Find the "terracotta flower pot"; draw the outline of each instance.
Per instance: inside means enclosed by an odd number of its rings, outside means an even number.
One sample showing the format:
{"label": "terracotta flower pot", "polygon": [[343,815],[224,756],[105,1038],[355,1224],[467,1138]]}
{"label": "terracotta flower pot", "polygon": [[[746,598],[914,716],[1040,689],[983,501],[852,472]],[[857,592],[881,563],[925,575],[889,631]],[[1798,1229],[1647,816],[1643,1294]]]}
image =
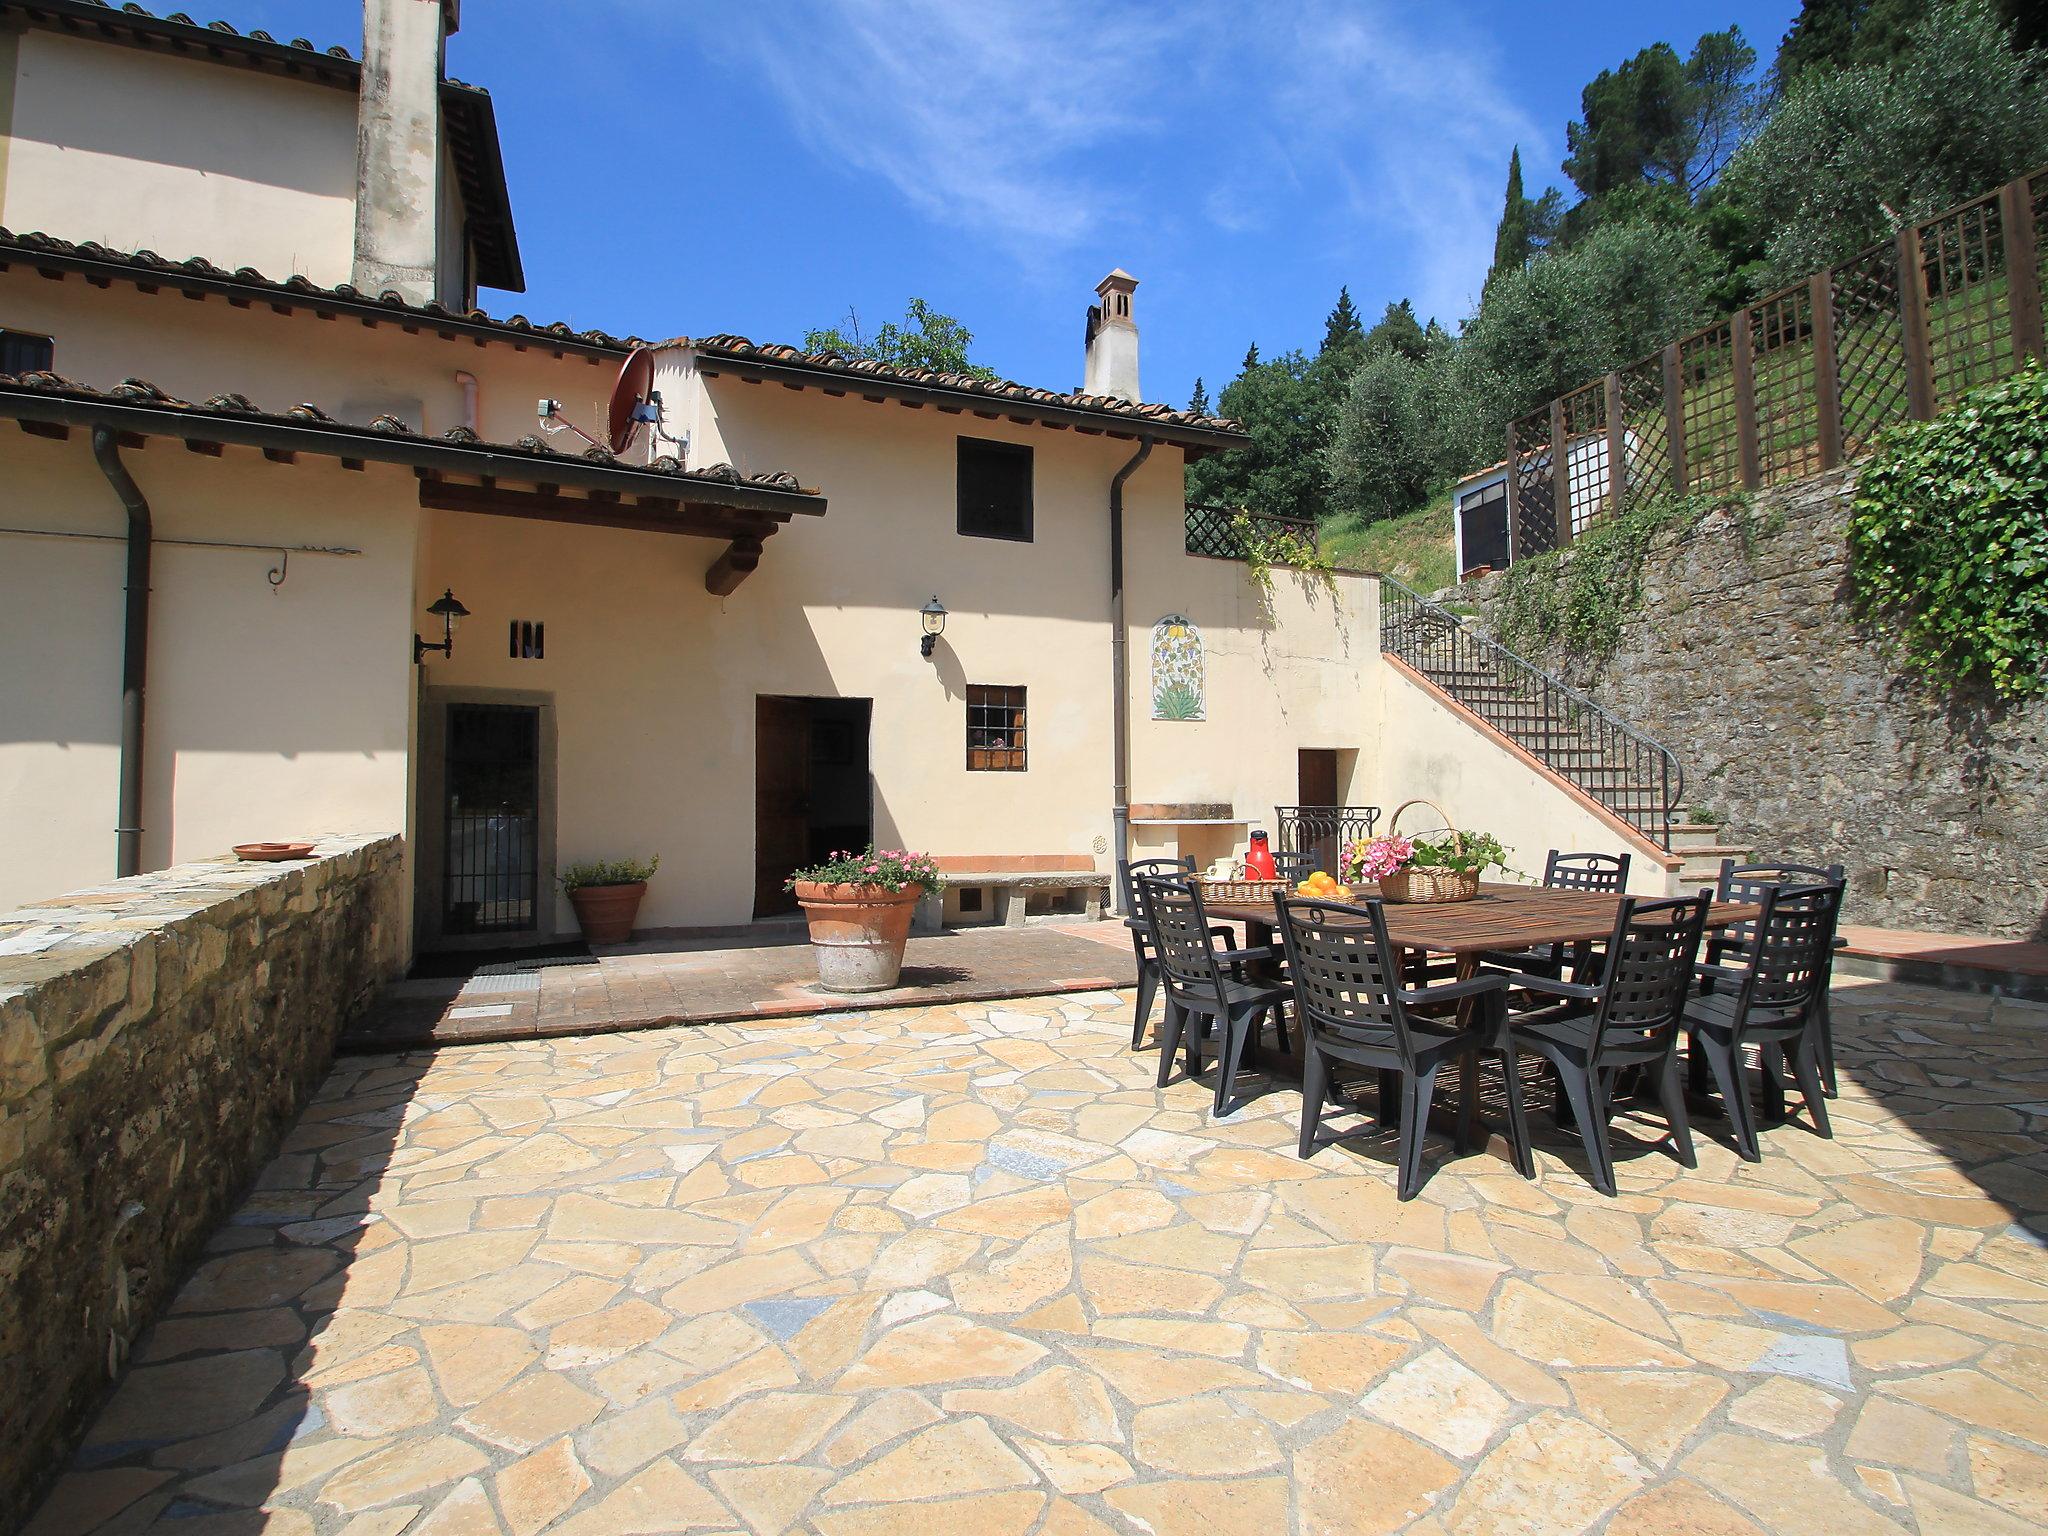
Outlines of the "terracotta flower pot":
{"label": "terracotta flower pot", "polygon": [[620,944],[630,940],[635,919],[647,887],[645,881],[624,884],[580,887],[569,891],[568,896],[574,910],[585,941],[591,945]]}
{"label": "terracotta flower pot", "polygon": [[794,892],[806,915],[821,983],[828,991],[850,993],[885,990],[897,984],[910,925],[924,888],[915,884],[893,893],[880,886],[845,883],[832,884],[798,881]]}

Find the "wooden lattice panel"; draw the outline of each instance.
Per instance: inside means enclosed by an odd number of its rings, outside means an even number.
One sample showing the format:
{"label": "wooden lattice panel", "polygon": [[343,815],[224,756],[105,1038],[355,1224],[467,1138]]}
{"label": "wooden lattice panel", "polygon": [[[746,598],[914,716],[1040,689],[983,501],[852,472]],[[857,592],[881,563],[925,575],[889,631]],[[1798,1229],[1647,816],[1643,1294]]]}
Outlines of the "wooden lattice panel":
{"label": "wooden lattice panel", "polygon": [[1742,482],[1734,371],[1732,322],[1725,321],[1679,342],[1682,391],[1682,427],[1685,443],[1685,489],[1689,492],[1722,492],[1741,488]]}
{"label": "wooden lattice panel", "polygon": [[1653,356],[1618,373],[1623,438],[1625,477],[1624,503],[1631,505],[1670,489],[1670,444],[1661,359]]}
{"label": "wooden lattice panel", "polygon": [[1810,288],[1803,284],[1759,301],[1750,309],[1754,387],[1760,475],[1764,484],[1800,477],[1821,467]]}
{"label": "wooden lattice panel", "polygon": [[1922,227],[1922,264],[1926,283],[1929,344],[1936,402],[1943,406],[1968,389],[2007,376],[2015,367],[2000,205],[1995,193]]}
{"label": "wooden lattice panel", "polygon": [[1844,454],[1850,457],[1866,450],[1876,433],[1909,414],[1896,247],[1889,244],[1864,252],[1834,270],[1834,296],[1840,408]]}
{"label": "wooden lattice panel", "polygon": [[1573,537],[1583,530],[1607,509],[1610,488],[1606,455],[1606,419],[1604,382],[1597,382],[1565,395],[1561,401],[1565,444],[1565,469]]}
{"label": "wooden lattice panel", "polygon": [[1548,411],[1543,411],[1517,420],[1512,426],[1514,452],[1511,472],[1515,481],[1516,503],[1515,549],[1518,557],[1556,548],[1555,490],[1550,459],[1551,446]]}

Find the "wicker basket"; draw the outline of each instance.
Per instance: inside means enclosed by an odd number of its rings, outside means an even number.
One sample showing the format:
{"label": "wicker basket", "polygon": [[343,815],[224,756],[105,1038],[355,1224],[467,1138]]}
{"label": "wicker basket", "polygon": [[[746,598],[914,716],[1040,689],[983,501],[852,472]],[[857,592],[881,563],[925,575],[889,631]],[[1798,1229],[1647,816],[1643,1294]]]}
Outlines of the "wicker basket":
{"label": "wicker basket", "polygon": [[1270,903],[1275,893],[1286,888],[1289,883],[1283,879],[1217,879],[1204,875],[1189,876],[1189,883],[1198,888],[1204,902]]}
{"label": "wicker basket", "polygon": [[[1412,865],[1378,883],[1382,897],[1389,902],[1416,904],[1442,904],[1474,899],[1479,893],[1479,874],[1477,870],[1460,872],[1445,868]],[[1411,799],[1396,808],[1388,822],[1385,835],[1393,836],[1401,814],[1418,803],[1427,806],[1440,816],[1461,853],[1464,848],[1463,836],[1440,807],[1425,799]]]}

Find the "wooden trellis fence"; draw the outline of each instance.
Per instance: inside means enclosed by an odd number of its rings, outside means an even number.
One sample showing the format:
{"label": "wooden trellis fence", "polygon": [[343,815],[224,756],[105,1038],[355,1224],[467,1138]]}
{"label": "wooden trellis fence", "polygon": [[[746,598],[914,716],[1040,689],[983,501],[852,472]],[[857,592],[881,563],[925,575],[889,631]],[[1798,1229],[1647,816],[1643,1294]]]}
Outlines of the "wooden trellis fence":
{"label": "wooden trellis fence", "polygon": [[2038,234],[2048,219],[2048,167],[1924,222],[1572,392],[1508,425],[1509,559],[1562,547],[1596,518],[1663,489],[1685,494],[1753,489],[1828,469],[1863,451],[1879,430],[1903,419],[1928,419],[1963,391],[2008,375],[2044,355],[2042,295],[2048,252]]}

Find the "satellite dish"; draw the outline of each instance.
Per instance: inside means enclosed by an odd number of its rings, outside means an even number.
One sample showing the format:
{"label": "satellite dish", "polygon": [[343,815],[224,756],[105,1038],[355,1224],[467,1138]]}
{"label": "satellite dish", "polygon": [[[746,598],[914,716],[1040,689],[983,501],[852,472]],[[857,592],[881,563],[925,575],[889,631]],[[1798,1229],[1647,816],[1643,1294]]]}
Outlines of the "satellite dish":
{"label": "satellite dish", "polygon": [[622,367],[611,397],[608,414],[608,443],[614,453],[622,453],[630,445],[641,423],[654,418],[649,402],[653,392],[654,366],[652,350],[640,346],[631,352]]}

